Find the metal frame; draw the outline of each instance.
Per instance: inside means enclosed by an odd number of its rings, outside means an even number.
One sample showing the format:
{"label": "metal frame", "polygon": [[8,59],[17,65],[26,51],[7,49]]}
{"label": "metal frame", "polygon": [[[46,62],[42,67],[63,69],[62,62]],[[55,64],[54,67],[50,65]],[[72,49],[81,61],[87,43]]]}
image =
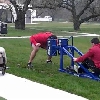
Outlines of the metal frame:
{"label": "metal frame", "polygon": [[[65,68],[64,69],[63,62],[63,56],[66,55],[71,58],[71,65],[70,66],[74,67],[74,62],[75,64],[74,60],[73,62],[74,52],[76,52],[80,55],[82,56],[84,54],[82,52],[78,50],[74,45],[73,47],[73,36],[72,36],[68,38],[60,38],[58,39],[58,43],[57,45],[57,40],[53,39],[49,39],[48,42],[48,47],[47,54],[50,56],[57,56],[57,50],[59,55],[60,55],[60,66],[59,71],[62,72],[71,74],[75,76],[81,77],[88,78],[95,80],[100,81],[100,78],[99,77],[95,75],[87,69],[80,63],[77,62],[76,64],[82,68],[85,72],[84,74],[74,73],[72,70],[72,72]],[[68,44],[68,43],[71,38],[71,45]]]}

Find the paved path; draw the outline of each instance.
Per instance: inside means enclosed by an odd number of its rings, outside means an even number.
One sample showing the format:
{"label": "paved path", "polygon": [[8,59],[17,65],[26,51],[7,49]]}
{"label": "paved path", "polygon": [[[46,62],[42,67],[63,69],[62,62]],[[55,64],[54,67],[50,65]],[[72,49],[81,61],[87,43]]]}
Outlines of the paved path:
{"label": "paved path", "polygon": [[[73,33],[74,34],[73,37],[78,37],[89,36],[87,37],[92,36],[94,37],[95,36],[99,37],[100,35],[98,34],[93,34],[87,33],[83,33],[71,32],[66,32],[69,33]],[[11,39],[24,38],[29,38],[31,36],[21,36],[11,37],[1,36],[0,39]],[[66,38],[71,36],[56,36],[59,38]]]}
{"label": "paved path", "polygon": [[33,82],[24,78],[18,77],[14,75],[6,73],[3,77],[1,73],[0,74],[0,96],[3,97],[8,100],[89,100],[84,98],[83,97],[72,94],[69,93],[58,89],[55,89],[53,88],[39,83]]}

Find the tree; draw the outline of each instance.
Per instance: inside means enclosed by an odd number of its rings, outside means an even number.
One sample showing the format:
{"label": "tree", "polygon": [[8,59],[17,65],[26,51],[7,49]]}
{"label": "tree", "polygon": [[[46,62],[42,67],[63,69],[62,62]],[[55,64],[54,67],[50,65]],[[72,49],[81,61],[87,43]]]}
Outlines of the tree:
{"label": "tree", "polygon": [[16,0],[10,0],[10,1],[15,8],[16,13],[17,15],[17,19],[15,21],[15,29],[20,29],[24,30],[25,28],[25,16],[26,12],[28,9],[28,5],[30,4],[31,0],[24,0],[23,4],[22,5],[18,4],[17,4]]}
{"label": "tree", "polygon": [[[15,22],[15,29],[25,29],[25,16],[26,12],[28,9],[28,5],[31,3],[33,7],[33,9],[36,8],[44,8],[42,9],[46,8],[50,8],[51,9],[47,1],[45,0],[35,0],[37,1],[33,0],[20,0],[22,1],[18,0],[10,0],[10,1],[15,8],[16,14],[17,14],[17,18]],[[18,3],[17,5],[18,1],[21,5],[22,3],[21,7]],[[51,0],[52,2],[51,3],[53,4],[53,0]],[[54,7],[52,4],[53,8],[54,8]],[[45,6],[45,4],[46,4],[46,5]],[[47,5],[48,5],[48,6],[47,7]],[[56,7],[56,6],[55,5],[55,7]],[[49,1],[49,0],[48,0],[48,1]]]}
{"label": "tree", "polygon": [[[100,16],[100,12],[99,11],[100,7],[96,7],[99,1],[100,4],[99,0],[37,0],[37,6],[35,1],[32,5],[34,6],[32,7],[39,8],[47,8],[52,9],[61,8],[65,8],[71,12],[73,21],[74,30],[79,30],[80,28],[81,23],[82,23],[89,20],[93,18],[95,18],[99,16]],[[87,16],[84,16],[85,13]]]}
{"label": "tree", "polygon": [[[95,3],[99,1],[97,0],[60,0],[59,5],[58,3],[58,7],[62,7],[68,9],[72,14],[73,22],[74,30],[79,30],[80,28],[81,23],[82,23],[91,19],[91,18],[95,18],[99,16],[100,16],[100,12],[99,14],[98,10],[95,9],[96,7]],[[87,15],[89,16],[83,17],[85,18],[81,17],[85,14],[83,13],[87,13],[85,12],[89,11],[91,13]],[[95,8],[92,6],[95,5]],[[80,6],[81,4],[81,8]]]}
{"label": "tree", "polygon": [[[32,2],[32,6],[33,10],[35,8],[41,9],[48,12],[48,13],[52,18],[53,22],[55,17],[55,16],[59,11],[60,9],[57,5],[59,4],[55,1],[57,0],[39,0],[35,1],[33,0]],[[33,1],[34,1],[34,2],[33,3]]]}
{"label": "tree", "polygon": [[[28,6],[31,2],[33,10],[35,8],[40,8],[44,9],[45,8],[54,9],[54,10],[58,8],[65,8],[71,12],[73,21],[74,30],[79,30],[80,28],[81,23],[82,23],[96,17],[100,16],[100,10],[99,12],[100,7],[98,7],[98,1],[100,4],[99,0],[23,0],[21,2],[23,1],[23,6],[19,6],[16,2],[16,0],[10,0],[10,2],[14,5],[17,15],[17,20],[15,22],[15,28],[20,29],[25,29],[25,14],[28,9]],[[86,14],[86,16],[83,15]]]}

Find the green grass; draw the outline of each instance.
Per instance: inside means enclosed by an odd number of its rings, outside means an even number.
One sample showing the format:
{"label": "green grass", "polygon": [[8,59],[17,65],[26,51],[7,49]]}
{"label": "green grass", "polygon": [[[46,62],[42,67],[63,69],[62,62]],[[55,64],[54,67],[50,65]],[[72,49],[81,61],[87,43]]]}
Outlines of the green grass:
{"label": "green grass", "polygon": [[1,97],[0,96],[0,100],[8,100],[6,99],[5,99]]}
{"label": "green grass", "polygon": [[[28,38],[24,39],[0,39],[0,46],[3,46],[6,50],[8,62],[7,61],[7,66],[9,66],[11,68],[6,71],[9,73],[35,81],[40,83],[45,84],[52,87],[66,91],[72,93],[82,96],[89,99],[90,100],[99,100],[100,96],[99,94],[100,90],[100,82],[95,81],[90,79],[83,78],[79,78],[65,73],[62,73],[58,71],[60,62],[59,63],[60,59],[59,55],[52,58],[53,64],[46,64],[45,62],[47,58],[46,51],[42,49],[40,49],[35,58],[33,63],[34,67],[34,70],[30,70],[26,69],[26,65],[28,61],[30,53],[32,48],[31,49],[30,43]],[[45,22],[43,23],[39,22],[39,24],[27,25],[26,26],[26,30],[15,30],[14,27],[10,27],[10,26],[14,26],[14,24],[8,24],[8,34],[5,36],[29,36],[36,33],[36,32],[45,31],[51,31],[55,34],[57,35],[61,35],[65,36],[76,35],[74,34],[67,33],[74,31],[72,23],[68,23],[50,22]],[[76,37],[78,38],[74,38],[74,46],[75,46],[81,51],[84,53],[87,51],[90,46],[91,46],[90,41],[93,38],[91,37]],[[90,24],[85,24],[81,25],[81,30],[78,32],[83,32],[96,33],[100,34],[100,25],[93,25],[92,23]],[[64,67],[70,65],[70,59],[68,56],[64,56]],[[20,63],[20,67],[16,66]],[[65,31],[67,32],[64,32]]]}

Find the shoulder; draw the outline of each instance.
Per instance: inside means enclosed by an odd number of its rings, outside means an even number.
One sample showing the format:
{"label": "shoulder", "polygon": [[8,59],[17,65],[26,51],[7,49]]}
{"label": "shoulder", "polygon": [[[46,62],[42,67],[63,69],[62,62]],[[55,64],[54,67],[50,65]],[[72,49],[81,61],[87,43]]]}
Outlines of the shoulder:
{"label": "shoulder", "polygon": [[93,52],[97,50],[97,46],[95,45],[93,45],[89,50],[89,52]]}

